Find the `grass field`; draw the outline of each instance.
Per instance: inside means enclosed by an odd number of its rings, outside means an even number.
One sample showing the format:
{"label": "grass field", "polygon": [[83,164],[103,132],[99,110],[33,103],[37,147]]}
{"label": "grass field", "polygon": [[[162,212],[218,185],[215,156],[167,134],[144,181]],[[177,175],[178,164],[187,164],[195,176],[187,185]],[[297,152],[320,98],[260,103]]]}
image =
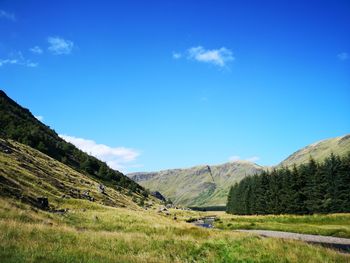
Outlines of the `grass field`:
{"label": "grass field", "polygon": [[[83,200],[69,200],[61,206],[69,209],[68,213],[61,215],[36,210],[26,205],[7,199],[0,199],[0,256],[1,262],[349,262],[350,257],[325,248],[310,245],[294,241],[287,241],[256,237],[230,231],[202,229],[164,215],[159,215],[154,211],[144,211],[130,210],[123,208],[113,208]],[[179,218],[187,216],[191,213],[186,211],[187,215],[178,213]]]}
{"label": "grass field", "polygon": [[318,214],[314,215],[277,215],[255,216],[240,216],[230,215],[223,212],[215,212],[219,219],[215,222],[215,226],[220,229],[230,230],[239,229],[254,229],[273,230],[293,232],[297,233],[314,234],[320,235],[341,237],[350,238],[350,214],[336,214],[322,215]]}
{"label": "grass field", "polygon": [[[137,195],[129,196],[126,189],[117,190],[107,185],[105,195],[98,191],[99,182],[73,170],[33,149],[15,142],[11,142],[12,153],[0,153],[0,262],[125,262],[271,262],[350,262],[350,257],[332,250],[299,242],[265,238],[230,231],[233,216],[221,213],[217,224],[221,224],[223,230],[198,228],[184,221],[189,218],[195,218],[214,213],[195,212],[171,209],[169,216],[157,212],[158,202],[153,199],[147,200],[149,210],[144,210],[131,200],[141,198]],[[61,214],[39,210],[28,204],[28,199],[43,196],[49,199],[51,211],[63,211],[68,208],[68,212]],[[88,189],[95,202],[88,201],[80,195]]]}

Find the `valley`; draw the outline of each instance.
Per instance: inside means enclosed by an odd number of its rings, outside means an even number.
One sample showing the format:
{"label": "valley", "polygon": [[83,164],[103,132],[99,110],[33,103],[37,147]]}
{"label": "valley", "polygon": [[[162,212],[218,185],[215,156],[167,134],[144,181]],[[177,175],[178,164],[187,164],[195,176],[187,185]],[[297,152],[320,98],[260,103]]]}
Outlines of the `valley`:
{"label": "valley", "polygon": [[[274,230],[297,233],[350,238],[349,214],[307,215],[296,216],[292,215],[241,216],[213,211],[204,212],[187,209],[192,205],[207,206],[225,205],[228,191],[233,184],[238,183],[249,175],[264,173],[266,168],[246,161],[240,161],[211,166],[206,165],[185,169],[168,170],[157,173],[137,173],[130,175],[136,182],[131,180],[121,173],[110,169],[106,164],[87,154],[60,139],[54,131],[35,119],[31,113],[10,99],[2,92],[0,112],[1,135],[0,142],[0,259],[5,262],[189,262],[348,262],[350,255],[337,248],[330,248],[301,241],[277,238],[269,238],[248,232],[258,230]],[[336,145],[340,142],[347,146],[348,137],[336,138]],[[165,202],[162,194],[168,198]],[[152,189],[161,193],[153,193]],[[31,128],[36,132],[29,132]]]}

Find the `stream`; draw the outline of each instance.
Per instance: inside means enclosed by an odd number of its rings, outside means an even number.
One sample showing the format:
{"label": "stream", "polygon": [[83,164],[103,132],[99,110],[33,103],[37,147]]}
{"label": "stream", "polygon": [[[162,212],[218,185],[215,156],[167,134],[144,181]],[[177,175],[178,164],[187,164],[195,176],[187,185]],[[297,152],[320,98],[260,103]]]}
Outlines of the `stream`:
{"label": "stream", "polygon": [[213,228],[214,226],[214,224],[213,224],[216,218],[216,216],[206,216],[208,217],[203,217],[196,220],[192,222],[190,222],[194,225],[205,228]]}

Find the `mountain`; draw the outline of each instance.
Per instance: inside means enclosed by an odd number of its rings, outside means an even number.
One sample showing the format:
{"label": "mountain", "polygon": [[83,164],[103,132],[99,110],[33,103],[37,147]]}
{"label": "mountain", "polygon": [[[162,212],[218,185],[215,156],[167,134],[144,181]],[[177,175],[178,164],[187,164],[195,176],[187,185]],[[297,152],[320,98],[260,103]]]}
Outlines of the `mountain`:
{"label": "mountain", "polygon": [[315,160],[320,162],[324,160],[328,156],[332,153],[342,156],[346,154],[350,151],[350,134],[342,136],[323,140],[309,145],[299,150],[292,154],[280,163],[277,167],[295,165],[293,164],[299,165],[308,162],[311,157]]}
{"label": "mountain", "polygon": [[53,212],[58,212],[62,203],[75,202],[78,200],[84,200],[109,206],[118,207],[127,207],[130,209],[139,209],[138,206],[132,199],[142,202],[144,196],[135,194],[131,197],[118,191],[113,187],[104,186],[98,179],[91,178],[52,158],[30,147],[11,140],[0,139],[0,197],[13,199]]}
{"label": "mountain", "polygon": [[35,118],[28,109],[23,108],[5,94],[5,92],[0,90],[0,137],[14,140],[38,150],[56,160],[65,164],[71,168],[93,179],[97,179],[105,183],[123,190],[124,191],[130,191],[134,193],[147,195],[145,189],[121,173],[110,168],[103,162],[92,156],[91,156],[75,147],[73,144],[67,142],[60,138],[56,132],[49,127],[45,125]]}
{"label": "mountain", "polygon": [[[176,204],[188,206],[217,206],[226,204],[228,192],[230,187],[247,176],[259,173],[268,168],[248,162],[240,161],[236,162],[232,162],[214,166],[198,166],[186,169],[178,169],[166,170],[158,172],[142,173],[135,173],[127,175],[132,179],[151,191],[159,191]],[[275,167],[289,166],[294,164],[298,165],[309,161],[310,157],[320,162],[332,152],[340,156],[344,155],[350,151],[350,135],[347,135],[339,137],[325,140],[309,145],[294,153]]]}
{"label": "mountain", "polygon": [[262,172],[265,168],[250,162],[244,161],[238,161],[212,166],[203,165],[185,169],[171,169],[158,172],[144,173],[136,173],[128,174],[129,177],[151,191],[158,191],[173,202],[177,204],[188,206],[214,206],[225,205],[227,200],[227,196],[230,186],[239,181],[243,178],[248,175]]}

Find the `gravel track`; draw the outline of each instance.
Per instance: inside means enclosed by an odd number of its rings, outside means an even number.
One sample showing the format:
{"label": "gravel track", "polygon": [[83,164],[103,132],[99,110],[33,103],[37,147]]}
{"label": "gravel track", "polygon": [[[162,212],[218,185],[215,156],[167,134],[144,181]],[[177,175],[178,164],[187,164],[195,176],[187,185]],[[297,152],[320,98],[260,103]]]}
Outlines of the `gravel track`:
{"label": "gravel track", "polygon": [[342,238],[329,236],[313,235],[307,234],[303,234],[288,232],[279,231],[261,230],[235,230],[238,232],[242,232],[254,234],[265,237],[279,238],[286,239],[298,240],[310,243],[323,245],[326,246],[340,249],[350,253],[350,239],[348,238]]}

